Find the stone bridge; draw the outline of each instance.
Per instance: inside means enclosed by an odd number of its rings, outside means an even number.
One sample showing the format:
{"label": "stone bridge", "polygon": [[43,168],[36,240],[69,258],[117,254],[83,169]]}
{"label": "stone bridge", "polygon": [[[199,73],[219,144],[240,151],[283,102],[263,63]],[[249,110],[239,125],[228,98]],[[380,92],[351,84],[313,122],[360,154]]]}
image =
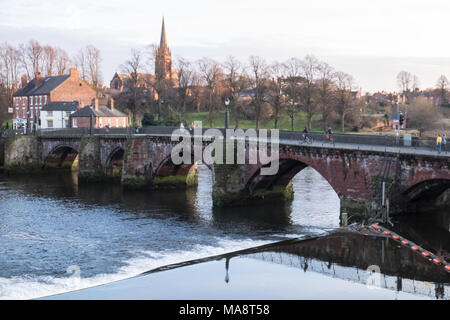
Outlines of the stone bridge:
{"label": "stone bridge", "polygon": [[[311,167],[323,176],[335,191],[341,200],[341,212],[347,212],[354,217],[364,217],[377,215],[388,207],[391,214],[403,213],[414,210],[420,204],[447,205],[449,196],[447,190],[450,185],[449,154],[445,153],[439,154],[431,149],[388,146],[377,144],[361,144],[344,141],[333,144],[315,140],[312,144],[302,144],[294,137],[280,136],[279,155],[279,171],[273,175],[262,175],[260,170],[264,167],[258,158],[257,163],[249,164],[249,141],[245,142],[245,164],[211,164],[213,183],[212,197],[215,206],[230,206],[265,201],[273,201],[293,197],[292,178],[305,167]],[[138,134],[50,135],[13,137],[7,143],[5,149],[5,168],[10,171],[39,170],[52,167],[64,167],[78,161],[78,174],[80,183],[115,178],[121,182],[124,188],[135,189],[154,187],[185,187],[197,184],[197,163],[176,165],[172,162],[171,155],[172,149],[179,143],[171,141],[170,133],[160,134]],[[203,142],[202,148],[209,143]]]}

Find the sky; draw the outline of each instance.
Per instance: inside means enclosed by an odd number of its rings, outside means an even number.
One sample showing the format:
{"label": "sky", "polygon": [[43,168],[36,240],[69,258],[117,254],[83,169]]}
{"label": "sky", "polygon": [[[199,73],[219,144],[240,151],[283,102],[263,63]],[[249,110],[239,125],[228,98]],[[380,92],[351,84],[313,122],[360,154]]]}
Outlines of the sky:
{"label": "sky", "polygon": [[450,78],[450,41],[447,36],[450,2],[445,0],[379,0],[375,1],[339,0],[230,0],[224,1],[202,0],[166,0],[162,1],[114,0],[40,0],[0,0],[0,41],[16,45],[34,39],[41,43],[61,47],[73,54],[90,43],[101,50],[103,82],[107,85],[114,74],[129,57],[132,48],[140,48],[153,43],[159,43],[162,17],[165,18],[168,43],[174,60],[180,57],[192,60],[208,57],[221,61],[230,55],[247,62],[250,55],[258,55],[269,61],[283,61],[291,57],[302,58],[306,55],[311,54],[333,66],[337,70],[347,72],[353,76],[355,83],[363,92],[390,91],[399,90],[395,77],[400,71],[405,70],[418,76],[420,89],[434,87],[441,73]]}

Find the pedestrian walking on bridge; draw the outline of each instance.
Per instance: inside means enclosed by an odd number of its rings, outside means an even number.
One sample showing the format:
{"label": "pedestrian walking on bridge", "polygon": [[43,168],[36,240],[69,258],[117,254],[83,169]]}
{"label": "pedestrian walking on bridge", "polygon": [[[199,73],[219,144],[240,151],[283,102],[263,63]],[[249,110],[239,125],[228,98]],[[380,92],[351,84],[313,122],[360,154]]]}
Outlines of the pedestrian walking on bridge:
{"label": "pedestrian walking on bridge", "polygon": [[441,143],[442,147],[442,151],[446,152],[446,139],[445,134],[442,134],[441,139],[442,137],[442,141]]}
{"label": "pedestrian walking on bridge", "polygon": [[442,136],[439,134],[438,133],[436,140],[436,148],[439,154],[440,154],[442,150],[441,151],[442,145]]}

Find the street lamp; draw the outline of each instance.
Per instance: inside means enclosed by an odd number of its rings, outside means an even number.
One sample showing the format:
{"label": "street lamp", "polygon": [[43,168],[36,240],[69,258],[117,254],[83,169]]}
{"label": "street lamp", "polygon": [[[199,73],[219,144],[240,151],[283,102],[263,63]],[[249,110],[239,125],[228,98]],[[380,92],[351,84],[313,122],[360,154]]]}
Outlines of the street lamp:
{"label": "street lamp", "polygon": [[225,129],[228,129],[229,125],[229,108],[230,100],[227,96],[224,101],[226,107],[225,120]]}
{"label": "street lamp", "polygon": [[397,113],[396,118],[398,119],[397,123],[396,132],[396,143],[399,144],[399,140],[400,126],[400,116],[399,107],[399,103],[397,100]]}

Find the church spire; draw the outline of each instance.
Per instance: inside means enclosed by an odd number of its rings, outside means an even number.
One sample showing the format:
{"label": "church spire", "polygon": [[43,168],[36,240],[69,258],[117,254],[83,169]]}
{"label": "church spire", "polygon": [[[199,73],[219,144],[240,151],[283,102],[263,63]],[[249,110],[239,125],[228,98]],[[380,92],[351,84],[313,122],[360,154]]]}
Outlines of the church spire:
{"label": "church spire", "polygon": [[171,78],[172,71],[172,67],[171,62],[172,62],[170,50],[169,49],[167,43],[164,16],[162,22],[161,34],[160,45],[156,52],[155,67],[155,74],[165,78]]}
{"label": "church spire", "polygon": [[163,16],[162,25],[161,34],[160,47],[163,48],[167,48],[166,34],[165,29],[165,25],[164,18]]}

